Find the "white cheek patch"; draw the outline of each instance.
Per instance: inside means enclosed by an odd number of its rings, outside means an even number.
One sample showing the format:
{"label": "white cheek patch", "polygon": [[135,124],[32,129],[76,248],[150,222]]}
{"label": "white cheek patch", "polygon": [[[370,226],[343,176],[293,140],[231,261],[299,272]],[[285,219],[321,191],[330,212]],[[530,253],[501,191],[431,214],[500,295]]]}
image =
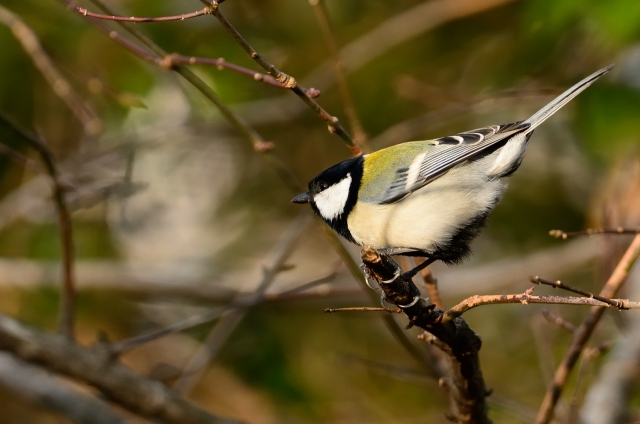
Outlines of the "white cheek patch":
{"label": "white cheek patch", "polygon": [[323,218],[330,220],[337,218],[343,213],[347,201],[352,180],[350,173],[339,182],[329,187],[320,193],[316,194],[313,199],[315,204]]}

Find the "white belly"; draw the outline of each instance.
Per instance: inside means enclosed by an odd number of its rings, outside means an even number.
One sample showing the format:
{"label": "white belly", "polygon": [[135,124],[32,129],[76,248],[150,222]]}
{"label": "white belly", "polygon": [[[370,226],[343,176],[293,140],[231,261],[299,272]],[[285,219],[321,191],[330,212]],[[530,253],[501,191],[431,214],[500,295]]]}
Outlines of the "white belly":
{"label": "white belly", "polygon": [[447,245],[456,232],[470,223],[474,218],[487,212],[497,203],[505,189],[505,183],[498,179],[486,181],[486,167],[481,160],[461,167],[453,169],[443,176],[394,204],[383,205],[359,202],[350,213],[348,219],[349,230],[357,243],[370,246],[378,250],[392,248],[396,249],[419,250],[429,253],[433,252],[437,245]]}

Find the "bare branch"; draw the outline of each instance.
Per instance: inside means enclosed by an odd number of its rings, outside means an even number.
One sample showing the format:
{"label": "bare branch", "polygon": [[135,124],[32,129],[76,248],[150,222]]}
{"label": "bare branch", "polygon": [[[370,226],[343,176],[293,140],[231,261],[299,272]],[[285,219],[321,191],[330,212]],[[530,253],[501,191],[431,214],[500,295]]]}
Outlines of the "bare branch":
{"label": "bare branch", "polygon": [[380,307],[345,307],[343,308],[325,308],[324,311],[325,313],[346,312],[380,312],[395,313],[399,313],[403,311],[399,308],[392,310],[386,308]]}
{"label": "bare branch", "polygon": [[73,4],[69,6],[69,9],[77,12],[81,15],[97,19],[106,20],[127,22],[136,23],[141,23],[162,22],[184,20],[202,16],[211,13],[211,7],[206,7],[197,11],[185,14],[171,16],[155,17],[127,17],[99,14],[88,11],[87,9]]}
{"label": "bare branch", "polygon": [[339,49],[331,23],[327,6],[325,0],[309,0],[309,3],[313,6],[323,37],[328,48],[332,63],[334,67],[339,94],[343,105],[344,111],[350,124],[354,137],[354,143],[363,149],[365,145],[367,136],[357,115],[353,101],[349,91],[344,68],[339,53]]}
{"label": "bare branch", "polygon": [[608,228],[588,229],[581,231],[569,232],[565,232],[561,230],[550,230],[549,235],[555,238],[563,239],[567,239],[568,237],[572,237],[585,235],[589,236],[594,235],[607,234],[632,235],[640,233],[640,229],[632,229],[620,227],[614,228]]}
{"label": "bare branch", "polygon": [[[592,333],[606,309],[601,306],[594,306],[576,331],[567,352],[555,373],[553,382],[546,393],[537,416],[536,423],[541,424],[549,423],[553,416],[556,404],[567,382],[570,372],[574,367]],[[622,258],[619,262],[600,293],[600,296],[610,298],[614,296],[626,280],[631,269],[640,254],[640,235],[636,235]]]}
{"label": "bare branch", "polygon": [[[420,348],[414,344],[391,314],[382,314],[380,316],[387,328],[398,343],[432,376],[436,378],[441,378],[445,373],[433,356],[431,352]],[[369,289],[367,285],[362,271],[349,252],[344,246],[334,231],[323,225],[323,229],[331,244],[336,251],[343,260],[349,271],[360,287],[364,294],[368,296],[372,304],[379,304],[380,300],[377,293]]]}
{"label": "bare branch", "polygon": [[24,23],[19,17],[3,6],[0,5],[0,23],[9,27],[14,35],[18,40],[29,57],[51,87],[54,93],[60,97],[82,124],[86,133],[94,136],[102,131],[102,122],[85,102],[75,91],[72,86],[60,72],[42,47],[38,38],[31,28]]}
{"label": "bare branch", "polygon": [[567,330],[572,333],[578,328],[575,325],[556,314],[546,309],[541,312],[543,316],[547,321]]}
{"label": "bare branch", "polygon": [[533,276],[528,279],[535,284],[548,285],[555,288],[559,288],[585,296],[596,299],[602,302],[610,305],[615,307],[619,309],[626,309],[622,303],[618,303],[618,300],[614,299],[609,299],[605,297],[577,288],[569,286],[561,282],[560,280],[554,281],[543,279],[537,276],[533,277]]}
{"label": "bare branch", "polygon": [[356,155],[362,154],[362,150],[356,145],[350,135],[342,126],[336,117],[330,115],[316,102],[308,96],[293,77],[278,70],[275,66],[264,59],[242,36],[225,17],[220,10],[218,2],[214,0],[210,2],[206,0],[201,0],[202,3],[211,6],[211,14],[215,16],[223,26],[249,55],[277,81],[281,83],[285,87],[290,89],[310,107],[323,120],[328,123],[329,131],[339,136],[346,144],[349,149]]}
{"label": "bare branch", "polygon": [[[265,140],[241,118],[228,107],[205,82],[188,69],[182,66],[172,64],[168,54],[134,26],[126,25],[126,22],[115,21],[148,47],[153,53],[146,51],[123,37],[117,32],[104,25],[100,20],[88,17],[89,21],[102,31],[108,34],[110,38],[132,53],[148,62],[160,67],[175,71],[202,93],[206,98],[214,104],[229,123],[241,134],[252,143],[254,150],[263,154],[267,161],[285,184],[294,192],[298,192],[302,185],[297,181],[297,177],[273,150],[274,144]],[[112,15],[117,15],[97,0],[91,0]],[[68,7],[73,5],[69,0],[58,0]]]}
{"label": "bare branch", "polygon": [[62,251],[63,277],[63,284],[61,296],[60,321],[59,326],[61,333],[72,341],[74,337],[74,300],[75,296],[74,271],[74,250],[71,220],[65,197],[64,187],[60,182],[55,158],[52,152],[42,140],[34,135],[28,133],[0,113],[0,120],[16,134],[38,152],[53,183],[53,192],[54,202],[57,210]]}
{"label": "bare branch", "polygon": [[42,332],[5,315],[0,314],[0,349],[9,351],[27,362],[38,364],[58,373],[84,382],[98,389],[101,393],[114,402],[135,413],[151,419],[156,419],[177,424],[219,424],[236,422],[214,416],[195,406],[180,397],[177,393],[160,382],[148,379],[137,374],[112,359],[107,350],[101,349],[88,349],[71,342],[63,336]]}
{"label": "bare branch", "polygon": [[604,302],[598,299],[589,298],[554,296],[534,296],[531,289],[522,294],[488,295],[476,295],[464,300],[444,313],[441,318],[442,322],[447,322],[478,306],[494,304],[519,303],[525,305],[533,303],[550,304],[561,304],[606,307],[614,306],[621,310],[630,309],[640,309],[640,302],[633,302],[626,299],[610,299],[609,302]]}
{"label": "bare branch", "polygon": [[69,418],[70,422],[86,424],[134,424],[131,420],[126,419],[118,414],[110,404],[90,394],[84,393],[62,379],[41,368],[28,364],[8,352],[0,352],[0,385],[5,387],[36,407],[48,409]]}
{"label": "bare branch", "polygon": [[[214,59],[181,55],[173,53],[167,56],[166,59],[170,64],[181,64],[202,65],[213,66],[219,69],[228,69],[250,77],[257,81],[282,89],[289,89],[269,75],[257,72],[247,68],[228,62],[223,58]],[[300,87],[309,97],[314,98],[318,97],[321,94],[319,90],[312,88],[308,88]]]}
{"label": "bare branch", "polygon": [[[115,356],[129,350],[174,333],[188,330],[203,324],[213,321],[228,312],[235,309],[244,309],[258,304],[264,301],[275,301],[289,298],[317,286],[328,282],[335,278],[337,271],[337,266],[334,266],[334,269],[327,275],[296,287],[279,293],[267,294],[260,298],[256,298],[253,293],[243,295],[239,299],[221,307],[213,309],[191,317],[162,329],[153,331],[124,340],[112,343],[109,347],[110,352]],[[340,265],[341,261],[335,265]]]}
{"label": "bare branch", "polygon": [[[226,340],[246,315],[246,308],[241,309],[234,309],[224,316],[211,331],[204,342],[183,370],[182,374],[174,386],[180,393],[187,393],[199,379],[202,370],[218,352]],[[246,300],[250,303],[255,303],[262,299],[266,291],[281,271],[286,260],[290,256],[310,221],[310,216],[306,211],[299,214],[289,227],[272,251],[272,258],[269,265],[263,267],[263,278],[253,294]]]}
{"label": "bare branch", "polygon": [[441,320],[442,312],[420,297],[420,292],[410,279],[405,279],[399,266],[388,257],[379,255],[374,249],[364,247],[362,251],[362,259],[369,273],[379,282],[387,301],[400,307],[409,319],[409,326],[416,325],[431,334],[426,336],[429,342],[434,344],[447,354],[450,371],[449,378],[444,377],[439,380],[448,388],[455,419],[461,423],[490,423],[486,399],[489,394],[484,382],[478,356],[482,341],[469,327],[461,317],[445,322]]}

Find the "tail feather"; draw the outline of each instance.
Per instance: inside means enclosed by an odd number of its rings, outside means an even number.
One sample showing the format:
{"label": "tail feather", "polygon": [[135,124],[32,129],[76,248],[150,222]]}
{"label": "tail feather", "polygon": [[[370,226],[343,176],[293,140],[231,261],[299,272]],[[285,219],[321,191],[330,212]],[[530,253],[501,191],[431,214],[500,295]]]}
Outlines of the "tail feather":
{"label": "tail feather", "polygon": [[551,116],[594,82],[610,70],[613,66],[613,64],[600,70],[585,78],[567,90],[522,123],[521,126],[530,125],[530,127],[524,133],[529,133]]}

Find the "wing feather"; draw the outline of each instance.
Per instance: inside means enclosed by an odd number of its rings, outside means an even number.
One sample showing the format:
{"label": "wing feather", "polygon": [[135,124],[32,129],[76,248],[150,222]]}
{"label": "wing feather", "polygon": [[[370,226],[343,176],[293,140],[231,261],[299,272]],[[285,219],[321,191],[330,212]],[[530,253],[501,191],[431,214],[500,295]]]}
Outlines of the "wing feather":
{"label": "wing feather", "polygon": [[433,140],[432,148],[424,154],[419,155],[410,166],[401,168],[396,171],[396,178],[383,197],[381,204],[390,204],[400,200],[439,177],[458,164],[477,156],[489,148],[501,142],[505,142],[509,138],[516,134],[523,132],[528,128],[530,124],[522,124],[522,121],[504,125],[495,125],[464,132],[452,136],[448,136]]}

